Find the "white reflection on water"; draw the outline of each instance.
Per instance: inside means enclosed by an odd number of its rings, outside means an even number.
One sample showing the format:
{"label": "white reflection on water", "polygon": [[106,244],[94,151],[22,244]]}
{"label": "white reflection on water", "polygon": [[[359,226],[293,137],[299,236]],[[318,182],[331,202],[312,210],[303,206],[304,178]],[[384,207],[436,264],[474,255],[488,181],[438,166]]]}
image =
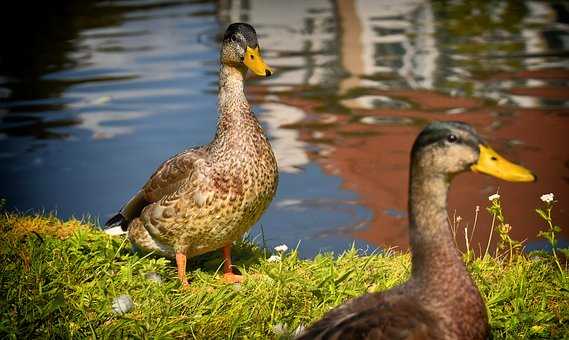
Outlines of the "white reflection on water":
{"label": "white reflection on water", "polygon": [[110,139],[121,135],[133,133],[134,129],[129,126],[108,126],[103,124],[106,124],[116,122],[122,122],[143,117],[147,114],[140,112],[115,112],[110,118],[108,112],[102,112],[96,113],[93,112],[89,113],[80,113],[79,115],[81,122],[79,128],[85,129],[91,131],[93,139]]}
{"label": "white reflection on water", "polygon": [[296,129],[283,129],[282,126],[295,123],[302,121],[305,116],[304,112],[296,107],[274,102],[260,104],[260,107],[264,110],[261,120],[269,127],[267,132],[271,137],[271,145],[273,148],[279,168],[280,172],[298,173],[301,171],[301,167],[309,163],[309,159],[305,151],[306,143],[300,140],[299,133]]}
{"label": "white reflection on water", "polygon": [[[370,75],[378,73],[390,73],[394,71],[409,83],[411,88],[433,88],[438,52],[433,34],[434,30],[434,18],[430,4],[424,1],[416,0],[405,0],[396,2],[388,0],[377,1],[373,0],[359,0],[354,2],[355,11],[353,21],[357,22],[361,28],[359,36],[360,51],[355,51],[361,58],[364,69],[351,73],[360,76],[366,74]],[[363,80],[360,85],[376,86],[376,82]],[[393,52],[401,49],[402,53],[396,53],[397,57],[393,60]],[[346,25],[344,31],[352,29],[355,25]]]}

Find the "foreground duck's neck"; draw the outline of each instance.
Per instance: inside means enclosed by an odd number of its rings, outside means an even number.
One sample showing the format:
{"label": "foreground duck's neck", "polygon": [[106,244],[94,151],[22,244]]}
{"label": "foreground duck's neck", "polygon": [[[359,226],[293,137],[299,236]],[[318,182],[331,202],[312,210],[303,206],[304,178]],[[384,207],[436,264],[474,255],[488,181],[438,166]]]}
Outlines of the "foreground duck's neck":
{"label": "foreground duck's neck", "polygon": [[412,273],[414,278],[423,281],[431,281],[445,277],[441,274],[448,271],[461,270],[464,266],[455,247],[448,222],[447,209],[447,197],[450,181],[446,174],[431,174],[414,163],[411,170],[409,210],[410,215],[410,240],[412,251]]}

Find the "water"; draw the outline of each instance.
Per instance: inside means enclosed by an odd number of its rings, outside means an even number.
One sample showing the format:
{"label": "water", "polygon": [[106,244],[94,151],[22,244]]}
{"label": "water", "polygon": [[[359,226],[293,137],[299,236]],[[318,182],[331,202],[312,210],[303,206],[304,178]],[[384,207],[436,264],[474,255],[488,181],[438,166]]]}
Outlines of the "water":
{"label": "water", "polygon": [[[499,189],[504,201],[506,217],[515,239],[528,241],[529,247],[544,246],[535,235],[544,227],[533,211],[543,193],[554,192],[558,200],[553,217],[564,228],[569,220],[569,154],[568,150],[569,112],[569,13],[565,3],[533,1],[492,2],[356,1],[247,1],[128,1],[51,4],[33,11],[34,28],[10,36],[0,62],[0,197],[6,197],[10,207],[24,211],[55,211],[61,217],[90,215],[104,222],[137,190],[164,159],[190,146],[209,142],[215,131],[219,37],[229,22],[248,21],[256,27],[265,60],[277,73],[269,79],[250,79],[247,83],[247,95],[270,137],[278,159],[281,174],[279,190],[271,207],[249,234],[260,244],[263,235],[268,246],[280,244],[298,245],[304,257],[323,250],[340,252],[355,243],[358,247],[393,246],[406,248],[406,201],[409,149],[418,131],[430,120],[464,120],[474,125],[498,151],[536,171],[540,180],[534,184],[513,184],[478,175],[464,174],[455,180],[449,203],[451,217],[462,216],[457,237],[461,244],[465,225],[471,233],[476,205],[481,207],[472,243],[484,248],[488,239],[490,219],[485,210],[488,195]],[[569,240],[567,226],[561,236]]]}

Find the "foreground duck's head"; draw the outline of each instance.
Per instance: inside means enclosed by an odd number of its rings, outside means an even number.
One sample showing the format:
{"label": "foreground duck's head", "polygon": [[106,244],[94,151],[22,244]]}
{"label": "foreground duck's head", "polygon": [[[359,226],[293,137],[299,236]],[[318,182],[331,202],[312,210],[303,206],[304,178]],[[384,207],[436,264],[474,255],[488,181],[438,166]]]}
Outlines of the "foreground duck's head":
{"label": "foreground duck's head", "polygon": [[259,76],[270,76],[273,72],[262,59],[255,29],[251,25],[244,23],[232,23],[227,29],[224,35],[221,51],[221,64],[237,67],[244,65],[254,73]]}
{"label": "foreground duck's head", "polygon": [[518,182],[531,182],[536,180],[536,176],[532,172],[525,168],[509,161],[491,149],[470,125],[460,122],[434,122],[425,127],[417,138],[413,146],[412,153],[413,166],[433,174],[438,174],[451,177],[456,174],[470,170],[474,172],[490,175],[507,181]]}

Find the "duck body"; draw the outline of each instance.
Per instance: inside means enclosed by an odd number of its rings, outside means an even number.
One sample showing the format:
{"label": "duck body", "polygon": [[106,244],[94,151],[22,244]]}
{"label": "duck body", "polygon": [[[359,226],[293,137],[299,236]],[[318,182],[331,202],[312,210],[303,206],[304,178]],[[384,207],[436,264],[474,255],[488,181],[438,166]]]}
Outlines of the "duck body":
{"label": "duck body", "polygon": [[536,177],[525,169],[507,161],[489,148],[469,125],[458,122],[436,122],[427,126],[416,139],[411,154],[411,164],[409,194],[409,232],[412,257],[412,271],[410,281],[383,292],[368,294],[353,299],[327,313],[323,318],[309,327],[298,339],[438,339],[443,340],[466,339],[487,339],[490,333],[485,304],[478,290],[468,273],[459,253],[454,245],[447,214],[447,195],[451,180],[457,174],[469,169],[513,181],[533,181]]}
{"label": "duck body", "polygon": [[[385,292],[367,294],[351,300],[330,312],[322,319],[313,325],[305,336],[299,339],[435,339],[439,340],[464,339],[487,339],[489,332],[488,320],[485,306],[479,292],[467,272],[457,251],[454,247],[449,229],[422,233],[412,235],[411,245],[421,242],[417,247],[413,247],[413,262],[411,279],[405,283]],[[445,227],[447,214],[442,215],[436,211],[436,202],[428,201],[417,202],[412,212],[430,221],[438,220]],[[423,188],[436,189],[430,181],[425,181]]]}
{"label": "duck body", "polygon": [[224,272],[229,275],[231,270],[230,249],[231,243],[238,239],[256,222],[267,208],[276,192],[278,180],[278,166],[270,144],[244,95],[244,79],[249,69],[260,75],[267,76],[272,74],[260,56],[255,31],[249,24],[231,24],[226,32],[222,46],[218,102],[219,115],[216,134],[211,143],[185,150],[162,163],[138,193],[106,224],[110,227],[119,225],[126,229],[131,242],[146,251],[176,259],[180,278],[185,285],[185,258],[223,248],[225,259]]}
{"label": "duck body", "polygon": [[[490,331],[485,306],[479,293],[471,279],[457,268],[447,271],[449,276],[444,275],[428,284],[413,278],[406,283],[384,292],[367,294],[351,300],[327,313],[323,318],[312,325],[299,339],[429,339],[440,340],[463,339],[487,339]],[[457,276],[451,278],[453,271]]]}
{"label": "duck body", "polygon": [[[430,339],[486,339],[488,332],[487,323],[461,325],[446,318],[447,314],[438,312],[427,307],[425,301],[420,299],[422,295],[414,296],[402,291],[400,293],[394,292],[386,295],[380,294],[372,294],[353,300],[336,313],[332,313],[323,320],[326,324],[315,324],[309,333],[300,339]],[[483,319],[484,315],[474,313],[477,318]],[[315,332],[322,333],[314,336]],[[438,303],[444,303],[444,299]]]}
{"label": "duck body", "polygon": [[276,161],[270,145],[258,121],[250,111],[241,110],[235,115],[222,115],[219,123],[218,134],[212,143],[204,146],[187,150],[165,161],[144,186],[141,192],[145,200],[153,202],[143,208],[139,217],[132,220],[127,231],[131,241],[147,251],[153,251],[161,255],[174,258],[176,252],[181,252],[191,257],[221,248],[240,238],[260,217],[270,203],[276,191],[278,179],[278,171]]}

